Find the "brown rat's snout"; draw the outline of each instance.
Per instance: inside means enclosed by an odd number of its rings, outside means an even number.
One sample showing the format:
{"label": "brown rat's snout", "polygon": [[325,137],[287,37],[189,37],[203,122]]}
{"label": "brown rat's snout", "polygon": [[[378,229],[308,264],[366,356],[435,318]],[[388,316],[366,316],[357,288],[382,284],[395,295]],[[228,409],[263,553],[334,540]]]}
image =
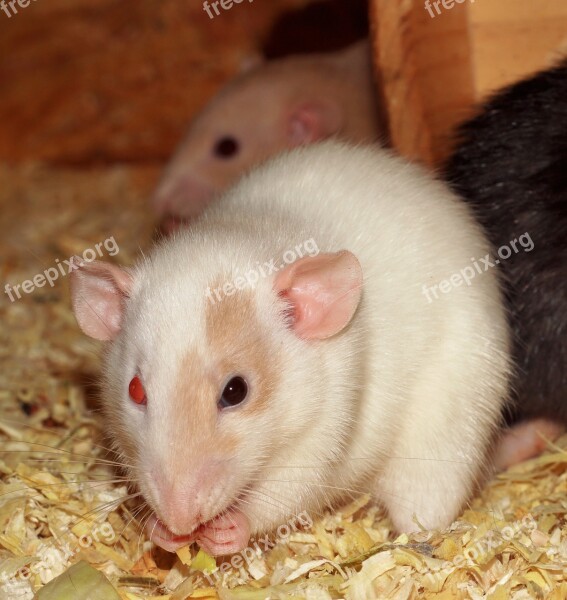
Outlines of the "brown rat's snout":
{"label": "brown rat's snout", "polygon": [[166,178],[163,183],[159,186],[152,199],[152,205],[154,210],[161,219],[159,224],[158,233],[168,236],[187,224],[201,213],[217,191],[212,187],[202,183],[188,176],[176,179]]}
{"label": "brown rat's snout", "polygon": [[190,223],[191,219],[184,219],[175,215],[166,214],[161,220],[158,226],[157,231],[158,237],[162,235],[167,237],[182,227]]}
{"label": "brown rat's snout", "polygon": [[151,202],[153,208],[158,216],[171,215],[185,219],[197,216],[211,200],[217,191],[215,187],[190,175],[185,174],[178,176],[174,175],[166,176],[153,195]]}

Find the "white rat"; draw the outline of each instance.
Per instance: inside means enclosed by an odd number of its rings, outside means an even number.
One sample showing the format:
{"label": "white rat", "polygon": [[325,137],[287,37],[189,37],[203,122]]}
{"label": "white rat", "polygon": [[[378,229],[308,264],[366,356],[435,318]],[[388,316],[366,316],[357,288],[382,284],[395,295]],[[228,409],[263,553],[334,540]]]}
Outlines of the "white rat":
{"label": "white rat", "polygon": [[441,182],[384,150],[326,142],[279,156],[250,174],[185,229],[165,241],[131,271],[100,262],[85,264],[72,274],[72,299],[77,320],[86,335],[109,342],[104,371],[104,409],[109,429],[124,460],[154,514],[148,525],[150,537],[169,551],[196,539],[212,555],[232,553],[245,547],[250,535],[269,531],[301,511],[315,513],[367,489],[385,505],[397,531],[444,527],[453,521],[486,471],[486,459],[507,395],[509,341],[501,296],[494,271],[479,274],[468,287],[463,281],[435,299],[423,292],[489,253],[489,245],[466,206]]}
{"label": "white rat", "polygon": [[353,142],[371,142],[380,139],[382,130],[379,124],[378,105],[374,91],[369,43],[365,40],[339,52],[294,56],[259,64],[237,77],[221,90],[194,119],[186,136],[166,170],[152,200],[153,208],[163,220],[163,229],[168,232],[175,228],[178,221],[196,216],[214,197],[247,171],[267,158],[287,149],[316,142],[335,135]]}

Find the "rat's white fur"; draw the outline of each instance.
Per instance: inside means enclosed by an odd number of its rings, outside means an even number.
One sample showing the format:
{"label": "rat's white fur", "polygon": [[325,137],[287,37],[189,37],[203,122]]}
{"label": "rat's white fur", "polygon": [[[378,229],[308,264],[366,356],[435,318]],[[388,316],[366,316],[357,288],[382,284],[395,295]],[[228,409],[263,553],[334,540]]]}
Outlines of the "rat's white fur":
{"label": "rat's white fur", "polygon": [[[253,533],[274,528],[302,510],[315,514],[317,510],[369,489],[384,503],[398,531],[416,530],[414,517],[427,528],[445,527],[458,515],[479,477],[508,392],[508,332],[495,270],[477,275],[470,286],[463,285],[429,303],[421,289],[449,278],[489,252],[489,245],[466,207],[442,184],[417,167],[375,148],[354,148],[328,142],[278,157],[245,178],[187,230],[167,241],[135,269],[135,288],[127,305],[122,331],[109,350],[106,369],[106,406],[111,415],[111,427],[147,498],[160,515],[165,513],[153,481],[156,467],[178,484],[183,503],[198,483],[181,483],[192,471],[219,460],[230,466],[222,477],[208,486],[207,498],[199,498],[203,520],[232,505],[245,485],[254,487],[238,506],[250,519]],[[260,278],[254,292],[256,327],[265,340],[277,374],[268,408],[245,416],[239,408],[220,414],[211,436],[237,435],[238,446],[230,456],[218,456],[210,445],[188,451],[188,441],[203,439],[203,423],[183,422],[171,411],[171,395],[188,351],[195,352],[204,369],[212,368],[224,357],[212,356],[205,334],[206,289],[227,281],[313,237],[321,252],[351,251],[361,263],[364,279],[362,301],[350,325],[341,333],[325,341],[304,341],[295,336],[282,315],[283,302],[272,289],[274,277]],[[142,373],[149,400],[146,412],[128,400],[127,385],[138,369]],[[194,398],[186,402],[215,403],[215,398]]]}

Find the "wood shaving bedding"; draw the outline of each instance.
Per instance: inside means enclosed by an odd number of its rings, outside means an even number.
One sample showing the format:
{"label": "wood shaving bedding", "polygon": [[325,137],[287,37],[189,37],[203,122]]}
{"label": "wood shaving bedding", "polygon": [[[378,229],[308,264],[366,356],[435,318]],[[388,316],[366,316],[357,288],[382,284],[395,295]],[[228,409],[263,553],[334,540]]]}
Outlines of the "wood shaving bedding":
{"label": "wood shaving bedding", "polygon": [[[140,530],[137,518],[144,514],[134,500],[124,500],[131,491],[108,451],[95,399],[100,346],[80,334],[70,309],[67,280],[62,275],[52,286],[41,287],[13,302],[3,293],[0,308],[0,599],[65,600],[62,582],[80,580],[83,587],[74,586],[73,600],[95,597],[78,593],[102,574],[118,599],[131,600],[154,598],[180,600],[191,598],[231,600],[298,598],[313,600],[412,599],[567,599],[567,436],[551,447],[549,451],[494,478],[447,531],[395,536],[383,511],[364,496],[336,513],[287,527],[285,536],[255,539],[244,553],[216,561],[194,547],[182,549],[175,555],[153,548]],[[83,172],[50,170],[34,165],[16,170],[0,167],[2,285],[19,283],[113,236],[121,252],[103,258],[131,264],[141,248],[148,246],[154,228],[145,201],[157,174],[153,169],[111,169]],[[94,588],[104,589],[99,579]]]}

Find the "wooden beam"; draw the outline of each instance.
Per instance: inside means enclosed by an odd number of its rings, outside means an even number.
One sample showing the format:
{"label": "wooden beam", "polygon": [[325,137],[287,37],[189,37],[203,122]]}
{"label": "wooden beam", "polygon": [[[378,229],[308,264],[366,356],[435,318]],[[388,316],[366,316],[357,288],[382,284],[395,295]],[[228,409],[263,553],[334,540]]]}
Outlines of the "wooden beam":
{"label": "wooden beam", "polygon": [[455,125],[469,114],[475,98],[474,91],[473,66],[471,62],[467,3],[455,4],[448,10],[438,3],[442,11],[432,17],[426,8],[423,0],[371,0],[371,27],[376,75],[385,109],[387,126],[392,145],[400,154],[429,165],[437,165],[447,154],[450,147],[451,133]]}

